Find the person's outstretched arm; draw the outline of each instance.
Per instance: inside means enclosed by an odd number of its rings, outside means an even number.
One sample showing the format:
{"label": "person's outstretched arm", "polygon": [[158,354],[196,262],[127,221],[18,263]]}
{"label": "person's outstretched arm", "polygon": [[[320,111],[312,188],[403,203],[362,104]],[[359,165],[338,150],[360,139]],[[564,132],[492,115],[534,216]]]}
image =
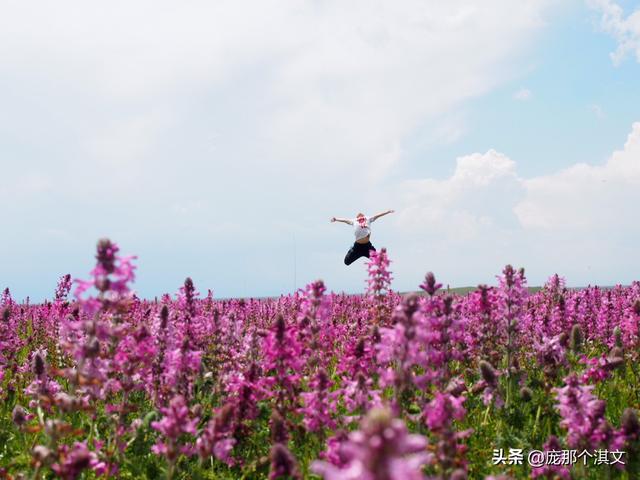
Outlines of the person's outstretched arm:
{"label": "person's outstretched arm", "polygon": [[387,210],[387,211],[377,214],[371,217],[371,221],[374,221],[381,217],[391,213],[394,213],[394,210]]}
{"label": "person's outstretched arm", "polygon": [[339,218],[336,217],[332,217],[330,221],[333,223],[334,222],[340,222],[345,223],[351,225],[353,225],[353,221],[349,219]]}

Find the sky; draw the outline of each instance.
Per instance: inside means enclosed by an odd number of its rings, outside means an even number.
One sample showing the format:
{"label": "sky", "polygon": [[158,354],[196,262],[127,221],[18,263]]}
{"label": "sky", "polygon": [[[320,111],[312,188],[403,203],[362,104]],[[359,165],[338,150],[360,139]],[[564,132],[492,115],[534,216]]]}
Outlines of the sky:
{"label": "sky", "polygon": [[572,286],[626,284],[639,279],[640,123],[640,4],[636,1],[521,0],[515,9],[511,0],[403,0],[398,2],[317,0],[91,2],[76,0],[36,3],[0,0],[0,287],[9,287],[15,299],[50,299],[61,274],[85,279],[93,266],[96,240],[105,236],[118,243],[123,254],[137,255],[135,291],[144,298],[175,292],[189,275],[202,295],[210,288],[216,297],[277,296],[322,278],[330,291],[359,293],[365,290],[366,264],[363,258],[347,268],[342,261],[354,239],[351,227],[328,219],[396,210],[372,225],[372,244],[388,250],[396,291],[415,290],[429,270],[450,287],[492,283],[507,263],[524,268],[530,285],[539,285],[556,272]]}

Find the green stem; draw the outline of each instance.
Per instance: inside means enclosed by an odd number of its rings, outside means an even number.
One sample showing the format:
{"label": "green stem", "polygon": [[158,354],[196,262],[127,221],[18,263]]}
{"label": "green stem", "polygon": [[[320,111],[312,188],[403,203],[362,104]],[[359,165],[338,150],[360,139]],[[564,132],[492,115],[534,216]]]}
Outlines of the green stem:
{"label": "green stem", "polygon": [[489,414],[491,406],[491,403],[490,403],[485,410],[484,416],[483,418],[482,425],[486,425],[488,422]]}
{"label": "green stem", "polygon": [[534,426],[532,436],[535,437],[537,430],[540,416],[542,407],[542,404],[539,404],[537,408],[537,409]]}
{"label": "green stem", "polygon": [[37,480],[40,476],[40,471],[42,467],[42,463],[38,463],[38,465],[31,478],[31,480]]}

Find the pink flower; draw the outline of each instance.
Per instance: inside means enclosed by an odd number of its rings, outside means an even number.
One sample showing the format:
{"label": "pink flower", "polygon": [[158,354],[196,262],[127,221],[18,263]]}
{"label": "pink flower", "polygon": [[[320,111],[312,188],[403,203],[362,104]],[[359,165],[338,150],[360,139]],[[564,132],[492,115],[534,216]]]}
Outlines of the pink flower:
{"label": "pink flower", "polygon": [[233,421],[234,413],[232,405],[228,404],[218,410],[214,417],[206,425],[196,442],[196,448],[199,456],[203,459],[213,456],[229,465],[233,465],[234,462],[231,456],[231,452],[236,442],[232,437],[233,431]]}
{"label": "pink flower", "polygon": [[[95,314],[100,308],[107,309],[113,309],[124,308],[132,295],[128,285],[135,280],[134,269],[132,261],[136,256],[121,257],[117,255],[119,248],[116,244],[107,239],[101,239],[98,243],[96,256],[97,262],[96,266],[90,273],[92,277],[90,280],[74,280],[77,284],[74,294],[86,313],[91,316]],[[87,291],[94,286],[99,293],[97,297],[82,298]]]}
{"label": "pink flower", "polygon": [[[549,465],[551,464],[532,468],[531,478],[535,478],[542,477],[555,479],[560,478],[564,480],[569,480],[571,477],[570,471],[567,467],[560,465]],[[544,452],[548,452],[552,451],[556,452],[561,451],[560,441],[552,434],[542,448]]]}
{"label": "pink flower", "polygon": [[458,397],[448,394],[437,392],[433,400],[429,403],[425,409],[424,415],[429,429],[433,431],[439,431],[450,427],[454,419],[459,420],[464,418],[466,411],[462,405],[466,398],[462,396]]}
{"label": "pink flower", "polygon": [[269,480],[299,480],[302,478],[298,470],[297,464],[294,457],[288,449],[287,447],[280,443],[277,443],[272,446],[270,454],[271,463],[269,476]]}
{"label": "pink flower", "polygon": [[59,455],[60,461],[51,466],[52,470],[63,479],[68,480],[74,480],[78,478],[83,471],[90,468],[96,470],[100,470],[104,468],[104,464],[98,460],[97,455],[88,449],[85,442],[75,442],[73,446],[63,445],[59,446]]}
{"label": "pink flower", "polygon": [[432,272],[428,272],[425,277],[424,283],[419,286],[422,290],[426,291],[431,297],[442,287],[442,283],[437,283],[434,275]]}
{"label": "pink flower", "polygon": [[297,411],[303,415],[303,424],[308,431],[314,432],[326,427],[331,428],[335,428],[336,424],[331,416],[336,407],[335,393],[329,392],[331,384],[325,370],[321,368],[310,384],[312,391],[302,393],[301,396],[305,405]]}
{"label": "pink flower", "polygon": [[422,472],[422,467],[431,461],[432,457],[426,450],[427,442],[426,438],[419,435],[409,434],[402,420],[392,418],[391,413],[387,410],[373,409],[362,422],[361,429],[350,434],[347,441],[342,443],[340,450],[345,462],[342,466],[334,465],[325,461],[316,461],[312,463],[311,470],[326,480],[422,480],[426,478]]}
{"label": "pink flower", "polygon": [[367,264],[368,273],[369,277],[367,281],[368,286],[367,293],[375,297],[381,295],[390,288],[392,278],[389,269],[390,259],[389,261],[385,247],[378,251],[371,251],[370,255],[370,259]]}
{"label": "pink flower", "polygon": [[590,449],[595,449],[607,441],[610,435],[610,427],[604,416],[605,410],[605,402],[599,399],[591,393],[595,386],[582,385],[576,375],[572,374],[565,379],[566,386],[561,388],[554,388],[558,402],[556,406],[562,417],[560,425],[568,430],[567,443],[571,448]]}
{"label": "pink flower", "polygon": [[184,442],[183,436],[188,435],[195,436],[196,432],[197,418],[192,418],[188,407],[185,403],[184,397],[180,395],[176,395],[171,400],[168,408],[162,408],[160,409],[164,416],[160,421],[151,422],[151,427],[160,432],[161,436],[151,450],[156,454],[166,456],[170,462],[175,461],[180,453],[188,455],[192,455],[192,449],[190,444]]}

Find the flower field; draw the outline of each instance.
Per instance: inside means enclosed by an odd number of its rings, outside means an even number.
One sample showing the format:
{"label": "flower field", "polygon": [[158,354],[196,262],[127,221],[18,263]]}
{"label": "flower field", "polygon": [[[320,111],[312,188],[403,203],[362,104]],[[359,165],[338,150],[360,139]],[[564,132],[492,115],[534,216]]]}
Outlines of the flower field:
{"label": "flower field", "polygon": [[275,299],[215,300],[211,291],[201,295],[188,277],[176,294],[145,301],[133,293],[135,258],[121,256],[117,244],[102,239],[97,245],[96,266],[85,281],[62,276],[52,300],[41,304],[17,303],[6,289],[0,300],[0,478],[296,479],[365,480],[571,478],[575,479],[640,478],[640,376],[640,282],[611,288],[568,289],[556,274],[536,293],[529,292],[524,271],[505,266],[493,286],[482,285],[465,296],[447,294],[431,272],[426,274],[418,294],[400,295],[392,290],[390,264],[385,250],[374,252],[368,264],[368,280],[365,295],[330,294],[321,280],[296,293]]}

